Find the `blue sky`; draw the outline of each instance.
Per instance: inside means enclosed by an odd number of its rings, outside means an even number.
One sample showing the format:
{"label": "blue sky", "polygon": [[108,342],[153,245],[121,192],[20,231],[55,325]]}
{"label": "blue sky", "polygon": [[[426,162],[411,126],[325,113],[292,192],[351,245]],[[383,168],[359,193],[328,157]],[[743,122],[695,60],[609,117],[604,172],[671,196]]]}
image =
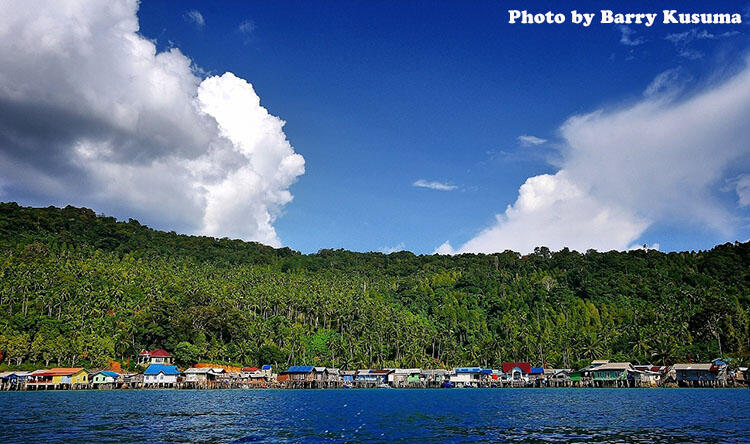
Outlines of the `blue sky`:
{"label": "blue sky", "polygon": [[[560,2],[334,1],[181,2],[144,0],[137,11],[141,35],[154,42],[159,52],[177,48],[199,68],[201,78],[230,72],[251,83],[263,107],[286,122],[283,131],[296,153],[304,157],[304,171],[289,188],[294,200],[280,206],[272,224],[280,243],[305,253],[333,247],[362,251],[402,249],[429,254],[448,240],[453,252],[499,222],[495,218],[519,199],[519,188],[531,177],[554,174],[571,162],[566,145],[586,129],[566,138],[560,129],[570,117],[603,110],[606,115],[641,103],[648,88],[661,73],[671,107],[718,87],[745,69],[748,52],[748,16],[741,25],[631,25],[627,28],[594,22],[593,26],[508,24],[508,9],[525,8],[534,12],[608,9],[624,12],[660,12],[646,2],[592,2],[578,1],[561,7]],[[620,248],[646,243],[667,251],[709,248],[719,242],[749,239],[748,212],[739,189],[749,164],[747,142],[739,144],[710,178],[710,186],[687,188],[704,195],[706,206],[652,209],[633,204],[617,210],[633,219],[620,230],[635,234],[610,242],[606,229],[590,245]],[[107,203],[94,199],[70,199],[124,219],[133,215],[150,226],[187,232],[197,231],[129,205],[117,205],[117,196]],[[4,199],[42,205],[63,203],[64,198],[6,183]],[[681,11],[737,12],[747,14],[747,6],[738,1],[696,2],[679,1],[672,6]],[[710,208],[722,213],[722,223],[690,215]],[[596,195],[596,201],[618,208],[617,192],[607,187],[609,195]],[[413,186],[418,181],[444,183],[450,191]],[[576,235],[573,246],[585,250],[586,235]],[[546,140],[538,144],[520,142],[523,134]],[[743,107],[728,119],[750,119]],[[487,251],[505,249],[502,241],[491,241]],[[566,232],[553,234],[554,242],[566,243]],[[578,166],[578,177],[597,165]],[[706,119],[723,120],[721,108]],[[516,230],[493,240],[522,235]],[[663,170],[673,168],[665,157]],[[576,224],[575,218],[559,223]],[[579,232],[591,229],[582,224]]]}

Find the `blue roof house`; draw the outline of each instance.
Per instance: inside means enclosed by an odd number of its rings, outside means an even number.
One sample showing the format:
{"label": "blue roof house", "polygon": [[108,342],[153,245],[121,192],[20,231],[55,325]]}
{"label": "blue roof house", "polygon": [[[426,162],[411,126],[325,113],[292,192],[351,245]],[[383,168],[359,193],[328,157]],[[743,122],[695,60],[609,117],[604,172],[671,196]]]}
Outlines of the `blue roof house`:
{"label": "blue roof house", "polygon": [[103,370],[93,374],[89,376],[89,380],[94,388],[99,387],[103,385],[113,385],[117,383],[122,381],[121,375],[117,373],[112,371]]}
{"label": "blue roof house", "polygon": [[175,365],[155,364],[151,364],[144,373],[144,385],[150,387],[174,387],[177,383],[181,373]]}
{"label": "blue roof house", "polygon": [[288,375],[288,379],[292,381],[312,381],[314,368],[313,366],[291,366],[287,371],[282,373],[282,375]]}

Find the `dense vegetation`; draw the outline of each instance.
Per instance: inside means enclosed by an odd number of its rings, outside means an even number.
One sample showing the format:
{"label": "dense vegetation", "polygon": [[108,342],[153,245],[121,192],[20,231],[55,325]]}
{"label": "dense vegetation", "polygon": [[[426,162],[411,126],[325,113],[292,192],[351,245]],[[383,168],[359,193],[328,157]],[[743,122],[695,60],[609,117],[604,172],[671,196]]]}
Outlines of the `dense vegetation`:
{"label": "dense vegetation", "polygon": [[725,244],[705,252],[662,253],[657,251],[603,252],[550,251],[544,247],[525,257],[510,251],[493,255],[417,256],[407,252],[388,254],[324,250],[310,256],[251,243],[154,231],[134,221],[120,222],[80,208],[24,208],[8,202],[0,205],[0,347],[5,365],[103,365],[107,359],[130,360],[142,349],[160,347],[173,351],[181,365],[203,360],[244,364],[318,364],[348,368],[406,366],[436,367],[474,364],[496,368],[504,360],[527,360],[538,366],[577,367],[597,358],[662,363],[730,356],[746,362],[750,356],[750,243]]}

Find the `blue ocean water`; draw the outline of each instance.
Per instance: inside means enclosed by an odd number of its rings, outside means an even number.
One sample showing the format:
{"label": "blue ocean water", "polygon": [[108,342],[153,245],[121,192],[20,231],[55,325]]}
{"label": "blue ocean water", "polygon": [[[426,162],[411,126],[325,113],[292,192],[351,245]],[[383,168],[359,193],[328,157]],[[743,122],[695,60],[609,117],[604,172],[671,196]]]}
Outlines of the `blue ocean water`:
{"label": "blue ocean water", "polygon": [[336,390],[197,390],[0,392],[0,443],[51,442],[203,442],[208,443],[289,442],[541,442],[750,442],[750,389],[406,389]]}

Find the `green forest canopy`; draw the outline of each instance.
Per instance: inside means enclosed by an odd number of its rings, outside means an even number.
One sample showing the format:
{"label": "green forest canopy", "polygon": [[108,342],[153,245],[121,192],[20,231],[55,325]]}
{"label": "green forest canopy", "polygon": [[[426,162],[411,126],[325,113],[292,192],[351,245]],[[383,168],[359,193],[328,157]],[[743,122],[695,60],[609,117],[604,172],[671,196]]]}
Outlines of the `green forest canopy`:
{"label": "green forest canopy", "polygon": [[287,248],[276,249],[253,242],[184,235],[153,230],[133,220],[123,223],[84,208],[26,208],[13,203],[0,203],[0,348],[5,366],[64,365],[104,366],[109,358],[126,361],[143,349],[167,348],[184,367],[200,360],[251,365],[273,363],[282,368],[292,364],[324,365],[351,369],[374,367],[445,367],[472,365],[498,368],[503,361],[528,361],[537,366],[576,368],[602,358],[643,363],[668,364],[680,361],[705,361],[725,355],[746,363],[750,357],[750,243],[722,244],[709,251],[664,253],[652,250],[598,252],[552,251],[542,247],[525,256],[509,251],[497,254],[417,255],[407,252],[387,254],[324,250],[306,256]]}

